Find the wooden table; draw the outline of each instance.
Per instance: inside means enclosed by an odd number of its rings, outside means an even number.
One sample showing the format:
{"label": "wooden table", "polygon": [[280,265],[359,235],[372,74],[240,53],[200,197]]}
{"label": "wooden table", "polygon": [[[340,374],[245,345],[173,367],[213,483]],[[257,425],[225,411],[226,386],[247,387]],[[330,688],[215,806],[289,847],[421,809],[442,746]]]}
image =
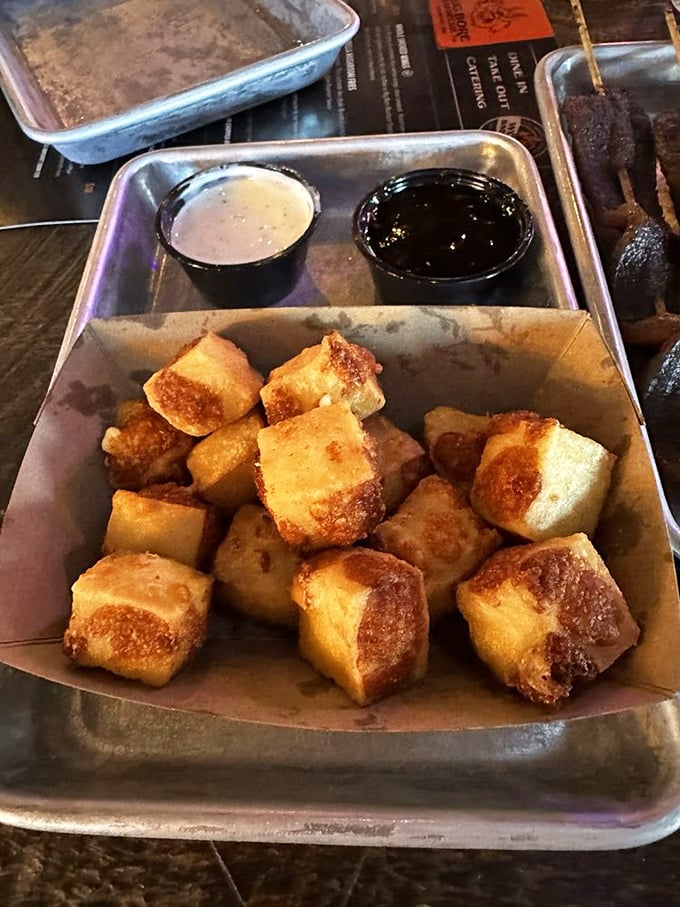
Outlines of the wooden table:
{"label": "wooden table", "polygon": [[[679,903],[680,838],[677,834],[659,843],[628,852],[564,853],[426,850],[195,843],[44,834],[4,827],[0,829],[0,903],[7,905],[174,905],[246,905],[250,907],[369,907],[384,905],[444,907],[457,904],[520,907],[545,903],[551,907],[629,907]],[[21,458],[32,429],[32,420],[46,387],[94,231],[92,224],[20,229],[0,232],[0,359],[4,386],[0,404],[0,508],[4,508]],[[594,41],[667,39],[662,2],[633,0],[584,0],[583,5]],[[578,42],[568,0],[544,0],[560,45]]]}

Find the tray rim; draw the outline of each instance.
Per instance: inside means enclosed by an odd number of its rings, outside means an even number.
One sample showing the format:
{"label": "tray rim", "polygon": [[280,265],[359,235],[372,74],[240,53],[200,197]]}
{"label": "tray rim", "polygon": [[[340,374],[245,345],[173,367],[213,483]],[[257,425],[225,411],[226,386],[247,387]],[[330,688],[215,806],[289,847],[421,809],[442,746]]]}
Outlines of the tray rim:
{"label": "tray rim", "polygon": [[[213,79],[193,85],[173,94],[152,98],[115,114],[94,118],[78,126],[51,129],[41,126],[29,97],[22,92],[17,77],[19,69],[12,66],[1,50],[3,44],[0,40],[0,87],[19,125],[26,135],[34,141],[63,148],[106,136],[114,130],[127,129],[178,110],[197,105],[220,94],[224,94],[266,76],[276,76],[293,66],[302,66],[316,60],[325,54],[335,53],[357,33],[361,23],[358,14],[345,0],[311,0],[337,10],[344,19],[344,24],[335,32],[326,34],[300,46],[262,59],[246,66],[241,66]],[[49,100],[49,96],[41,91],[40,96]],[[23,71],[31,73],[27,65]]]}
{"label": "tray rim", "polygon": [[[599,254],[568,138],[562,128],[553,76],[557,68],[564,63],[584,56],[583,49],[577,44],[550,51],[538,62],[534,76],[535,90],[540,114],[545,128],[547,145],[569,236],[587,305],[623,376],[631,397],[641,415],[642,410],[613,306],[601,259]],[[642,427],[652,459],[672,549],[680,557],[680,524],[672,513],[659,475],[644,418]],[[642,41],[638,42],[608,42],[594,45],[595,55],[613,55],[624,49],[649,49],[668,50],[669,55],[673,53],[672,45],[661,41]]]}

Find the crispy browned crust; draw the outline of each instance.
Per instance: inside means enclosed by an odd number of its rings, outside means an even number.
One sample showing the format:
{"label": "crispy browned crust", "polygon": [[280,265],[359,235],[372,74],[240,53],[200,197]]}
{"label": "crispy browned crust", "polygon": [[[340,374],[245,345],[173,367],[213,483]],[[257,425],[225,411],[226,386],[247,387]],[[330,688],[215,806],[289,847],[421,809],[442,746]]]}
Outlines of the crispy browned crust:
{"label": "crispy browned crust", "polygon": [[487,434],[489,436],[513,432],[522,424],[526,432],[527,441],[537,441],[551,428],[559,424],[558,420],[551,418],[544,418],[531,410],[515,410],[496,414],[490,416]]}
{"label": "crispy browned crust", "polygon": [[[492,555],[468,583],[469,590],[475,594],[492,596],[509,579],[515,587],[525,589],[533,599],[533,606],[539,614],[549,609],[555,612],[561,632],[549,634],[540,648],[527,654],[525,660],[517,666],[516,688],[527,698],[538,703],[553,705],[568,697],[576,678],[593,679],[600,670],[595,652],[596,647],[607,648],[622,642],[622,627],[630,636],[625,647],[636,644],[637,635],[625,621],[629,613],[624,597],[609,574],[596,570],[568,546],[537,549],[532,545],[501,550]],[[537,676],[536,665],[546,665],[542,676]]]}
{"label": "crispy browned crust", "polygon": [[204,385],[180,375],[169,368],[165,368],[156,374],[153,384],[153,394],[160,409],[182,420],[181,424],[197,426],[196,435],[206,435],[220,427],[224,420],[224,410],[219,395]]}
{"label": "crispy browned crust", "polygon": [[[313,536],[290,519],[278,519],[277,524],[278,531],[286,542],[302,551],[312,550],[319,547],[319,536],[324,537],[323,547],[345,546],[367,537],[383,518],[385,511],[381,483],[377,478],[363,483],[347,492],[338,492],[329,496],[317,507],[311,507],[309,512],[317,529]],[[267,506],[266,495],[259,471],[257,468],[255,474],[257,491],[264,505]]]}
{"label": "crispy browned crust", "polygon": [[521,443],[507,447],[477,470],[472,495],[473,504],[486,516],[493,514],[493,521],[502,524],[509,522],[521,521],[542,490],[542,478],[540,469],[538,442],[560,422],[554,419],[544,419],[531,411],[513,411],[491,417],[487,434],[488,438],[521,430]]}
{"label": "crispy browned crust", "polygon": [[360,386],[372,377],[382,372],[382,366],[377,361],[373,353],[363,347],[348,341],[337,331],[332,331],[324,337],[322,343],[327,347],[331,366],[336,373],[349,385]]}
{"label": "crispy browned crust", "polygon": [[268,386],[267,391],[266,410],[268,422],[274,424],[293,417],[302,413],[302,408],[299,404],[296,397],[288,391],[286,387],[282,386]]}
{"label": "crispy browned crust", "polygon": [[387,553],[366,549],[329,549],[314,555],[300,565],[294,581],[295,599],[303,610],[311,606],[318,615],[325,603],[313,600],[309,592],[310,578],[318,571],[341,560],[343,574],[348,580],[369,590],[357,632],[354,670],[358,673],[363,694],[354,700],[360,705],[366,706],[410,685],[424,674],[427,664],[429,621],[422,574],[419,570]]}
{"label": "crispy browned crust", "polygon": [[357,639],[358,656],[357,667],[364,677],[365,704],[372,703],[411,683],[422,671],[422,651],[429,629],[423,579],[420,571],[396,559],[378,561],[372,553],[358,550],[346,559],[345,570],[348,577],[370,587],[371,591],[359,628]]}
{"label": "crispy browned crust", "polygon": [[537,681],[535,674],[528,680],[530,664],[525,665],[523,670],[518,671],[517,689],[526,699],[541,705],[559,706],[568,695],[576,682],[594,679],[599,672],[595,662],[582,647],[566,636],[550,633],[546,638],[542,652],[534,653],[534,658],[544,663],[547,667],[544,675]]}
{"label": "crispy browned crust", "polygon": [[482,431],[461,433],[450,431],[442,433],[431,446],[430,456],[437,472],[444,478],[455,485],[469,488],[472,484],[476,470],[479,465],[488,434]]}
{"label": "crispy browned crust", "polygon": [[159,483],[148,486],[137,493],[142,497],[148,498],[187,507],[205,510],[211,510],[210,506],[188,487],[178,485],[175,483]]}
{"label": "crispy browned crust", "polygon": [[106,441],[105,463],[112,488],[137,491],[152,483],[169,481],[182,482],[187,480],[186,458],[194,443],[192,438],[172,426],[143,400],[129,400],[120,406],[118,432],[107,432]]}
{"label": "crispy browned crust", "polygon": [[[68,629],[64,635],[63,646],[66,655],[82,666],[101,666],[90,656],[89,641],[105,637],[110,647],[110,662],[117,664],[118,672],[130,677],[144,680],[146,675],[177,654],[184,647],[188,650],[184,663],[198,651],[204,641],[206,633],[206,623],[195,610],[191,609],[183,620],[181,633],[172,629],[162,618],[143,609],[113,603],[99,608],[74,631]],[[121,663],[126,666],[120,670]]]}
{"label": "crispy browned crust", "polygon": [[506,448],[477,472],[472,499],[474,504],[485,514],[493,514],[493,520],[500,524],[523,519],[530,507],[542,491],[542,477],[540,472],[538,451],[536,447],[522,444]]}

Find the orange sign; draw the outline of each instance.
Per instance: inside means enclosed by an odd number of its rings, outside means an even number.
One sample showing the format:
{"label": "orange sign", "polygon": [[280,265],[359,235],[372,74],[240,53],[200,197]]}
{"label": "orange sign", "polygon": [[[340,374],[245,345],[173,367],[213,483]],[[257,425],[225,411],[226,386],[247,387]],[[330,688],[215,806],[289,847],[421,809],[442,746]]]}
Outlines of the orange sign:
{"label": "orange sign", "polygon": [[429,0],[430,11],[437,45],[440,49],[449,49],[553,37],[554,31],[540,0]]}

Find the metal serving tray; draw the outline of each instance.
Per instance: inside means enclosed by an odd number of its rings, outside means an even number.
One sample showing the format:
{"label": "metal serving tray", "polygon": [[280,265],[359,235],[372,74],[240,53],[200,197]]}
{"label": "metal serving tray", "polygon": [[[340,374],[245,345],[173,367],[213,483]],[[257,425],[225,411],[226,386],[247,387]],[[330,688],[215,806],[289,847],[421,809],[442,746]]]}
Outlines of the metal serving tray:
{"label": "metal serving tray", "polygon": [[[675,701],[608,716],[492,730],[443,733],[323,732],[261,725],[155,708],[59,686],[0,666],[3,732],[0,748],[0,820],[16,825],[58,831],[179,838],[395,846],[528,849],[607,849],[640,845],[668,835],[680,826],[680,724]],[[518,144],[499,135],[455,133],[150,153],[124,167],[111,189],[65,339],[65,351],[90,317],[200,307],[200,301],[160,252],[152,231],[153,214],[159,197],[188,171],[222,161],[245,158],[276,159],[295,164],[321,186],[325,214],[296,302],[374,302],[367,269],[351,244],[348,215],[365,189],[377,179],[396,170],[441,163],[474,166],[506,180],[527,197],[538,223],[532,303],[577,308],[534,164]]]}
{"label": "metal serving tray", "polygon": [[666,836],[680,828],[680,722],[674,701],[611,716],[489,731],[386,734],[369,730],[349,734],[285,729],[154,708],[68,689],[0,666],[0,692],[3,704],[3,732],[0,747],[0,822],[37,829],[97,834],[267,842],[458,848],[492,848],[534,850],[592,850],[638,846]]}
{"label": "metal serving tray", "polygon": [[192,4],[181,0],[67,0],[56,4],[48,0],[8,0],[0,6],[0,83],[19,125],[31,139],[55,146],[65,157],[80,163],[96,163],[113,159],[309,85],[330,69],[344,45],[359,29],[359,16],[342,0],[198,0]]}
{"label": "metal serving tray", "polygon": [[535,238],[521,281],[512,287],[502,286],[491,301],[495,304],[579,308],[537,168],[529,152],[518,141],[496,133],[477,130],[262,143],[152,151],[133,159],[120,169],[109,190],[55,368],[56,373],[82,329],[90,318],[200,309],[206,305],[179,265],[166,254],[155,237],[154,220],[159,202],[175,183],[198,170],[230,161],[274,161],[294,167],[316,185],[321,194],[322,215],[308,254],[306,273],[294,291],[280,303],[286,306],[353,306],[377,303],[368,265],[352,241],[352,213],[364,194],[380,181],[399,172],[426,167],[454,166],[481,171],[502,180],[521,194],[534,214]]}
{"label": "metal serving tray", "polygon": [[[535,86],[538,104],[545,128],[548,147],[571,241],[587,305],[618,364],[634,400],[638,399],[625,347],[622,339],[597,244],[591,225],[585,198],[581,188],[568,134],[563,125],[560,109],[565,97],[591,92],[592,84],[582,48],[570,47],[550,52],[538,64],[535,73]],[[633,100],[652,116],[664,108],[676,106],[680,88],[680,71],[672,44],[660,42],[632,42],[626,43],[596,45],[595,53],[605,86],[626,89]],[[680,556],[680,524],[671,510],[662,487],[659,482],[665,516],[673,549]]]}

